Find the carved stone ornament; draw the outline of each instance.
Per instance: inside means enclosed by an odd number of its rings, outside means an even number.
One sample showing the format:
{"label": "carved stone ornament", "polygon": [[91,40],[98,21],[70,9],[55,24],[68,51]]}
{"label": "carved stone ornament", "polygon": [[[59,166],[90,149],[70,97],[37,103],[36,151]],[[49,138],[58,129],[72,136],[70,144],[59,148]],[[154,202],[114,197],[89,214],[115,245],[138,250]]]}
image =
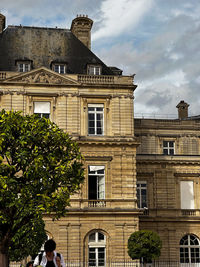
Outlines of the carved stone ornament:
{"label": "carved stone ornament", "polygon": [[54,84],[59,85],[63,84],[74,85],[78,84],[78,82],[70,78],[66,77],[62,77],[61,75],[54,72],[45,68],[39,68],[41,69],[34,70],[27,73],[15,76],[8,79],[4,80],[4,82],[18,82],[36,84]]}

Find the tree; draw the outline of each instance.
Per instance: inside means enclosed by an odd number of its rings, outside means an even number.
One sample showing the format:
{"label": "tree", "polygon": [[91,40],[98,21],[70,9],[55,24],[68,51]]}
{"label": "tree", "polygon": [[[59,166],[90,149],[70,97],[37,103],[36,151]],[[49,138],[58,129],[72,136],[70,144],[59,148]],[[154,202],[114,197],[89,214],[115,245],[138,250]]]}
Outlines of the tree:
{"label": "tree", "polygon": [[145,263],[158,258],[160,256],[162,245],[162,243],[158,234],[152,231],[146,230],[142,230],[132,233],[128,240],[128,252],[129,256],[133,259],[143,259],[144,264]]}
{"label": "tree", "polygon": [[25,234],[27,228],[30,233],[30,222],[36,218],[40,218],[42,213],[51,214],[53,219],[57,219],[66,214],[66,206],[70,206],[70,195],[78,191],[84,179],[84,172],[82,162],[82,157],[78,146],[69,136],[69,135],[60,129],[55,124],[44,118],[39,118],[35,115],[29,116],[23,116],[18,112],[7,112],[3,110],[0,113],[0,267],[8,267],[9,247],[16,242],[16,234],[23,230]]}
{"label": "tree", "polygon": [[30,220],[28,224],[24,225],[16,232],[11,240],[11,241],[8,253],[10,262],[11,261],[19,261],[25,258],[30,255],[33,256],[37,255],[42,246],[47,239],[47,234],[45,230],[45,224],[42,218],[42,216],[36,216]]}

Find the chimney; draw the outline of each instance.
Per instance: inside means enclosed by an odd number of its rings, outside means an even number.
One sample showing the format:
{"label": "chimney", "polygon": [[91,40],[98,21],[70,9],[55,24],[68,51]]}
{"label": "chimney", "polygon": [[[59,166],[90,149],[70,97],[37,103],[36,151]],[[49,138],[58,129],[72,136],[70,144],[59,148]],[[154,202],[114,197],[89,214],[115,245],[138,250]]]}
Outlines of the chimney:
{"label": "chimney", "polygon": [[91,30],[93,23],[94,22],[90,19],[89,19],[87,15],[76,15],[78,16],[74,19],[73,20],[71,25],[71,29],[70,29],[73,34],[86,46],[90,49],[91,49]]}
{"label": "chimney", "polygon": [[188,104],[187,104],[184,100],[180,101],[178,105],[175,107],[178,108],[178,117],[180,120],[184,119],[188,117],[188,110],[189,104]]}
{"label": "chimney", "polygon": [[0,35],[2,33],[5,28],[5,23],[6,19],[5,16],[0,13]]}

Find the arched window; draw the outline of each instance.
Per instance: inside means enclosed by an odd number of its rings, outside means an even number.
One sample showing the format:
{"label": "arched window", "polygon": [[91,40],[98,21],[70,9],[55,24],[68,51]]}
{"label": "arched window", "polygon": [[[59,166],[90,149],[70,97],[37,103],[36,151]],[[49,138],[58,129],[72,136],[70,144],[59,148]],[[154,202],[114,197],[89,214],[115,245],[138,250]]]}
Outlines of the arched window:
{"label": "arched window", "polygon": [[89,260],[89,266],[99,267],[100,266],[106,266],[105,259],[106,255],[106,237],[102,232],[96,231],[97,232],[92,232],[89,236],[88,242]]}
{"label": "arched window", "polygon": [[[198,238],[194,235],[185,235],[180,241],[180,262],[183,263],[200,263],[200,242]],[[194,266],[196,266],[195,264]]]}

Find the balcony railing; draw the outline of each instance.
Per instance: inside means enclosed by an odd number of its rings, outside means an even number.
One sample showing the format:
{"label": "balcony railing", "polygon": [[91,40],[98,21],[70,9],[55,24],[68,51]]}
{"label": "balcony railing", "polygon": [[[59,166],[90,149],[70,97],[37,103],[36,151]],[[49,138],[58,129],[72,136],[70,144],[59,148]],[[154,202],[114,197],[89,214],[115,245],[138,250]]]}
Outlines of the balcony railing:
{"label": "balcony railing", "polygon": [[114,76],[110,76],[96,75],[78,75],[78,81],[81,83],[99,84],[113,84],[114,82]]}
{"label": "balcony railing", "polygon": [[191,217],[200,216],[200,210],[196,209],[144,209],[142,216],[146,216],[155,217],[159,216],[160,217],[178,217],[187,216]]}
{"label": "balcony railing", "polygon": [[110,209],[114,208],[127,209],[133,209],[137,210],[137,200],[131,199],[125,199],[127,200],[121,199],[100,199],[96,200],[80,199],[71,199],[71,208],[85,209],[86,208],[106,208]]}
{"label": "balcony railing", "polygon": [[106,207],[106,201],[104,200],[92,200],[88,201],[88,207]]}
{"label": "balcony railing", "polygon": [[2,80],[6,79],[6,73],[4,72],[0,72],[0,80]]}

